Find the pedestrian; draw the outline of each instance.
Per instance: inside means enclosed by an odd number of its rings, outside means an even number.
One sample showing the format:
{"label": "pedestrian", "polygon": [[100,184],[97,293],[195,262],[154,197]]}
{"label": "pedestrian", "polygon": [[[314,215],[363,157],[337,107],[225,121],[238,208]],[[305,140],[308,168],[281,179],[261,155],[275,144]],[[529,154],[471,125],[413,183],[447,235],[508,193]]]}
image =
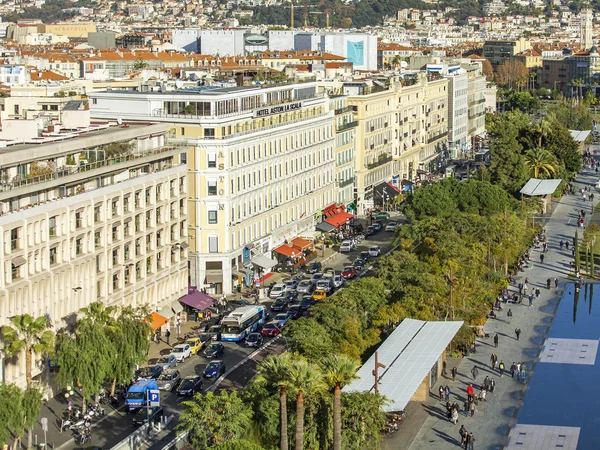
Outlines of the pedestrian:
{"label": "pedestrian", "polygon": [[519,340],[519,337],[521,333],[521,330],[518,326],[515,330],[516,339]]}
{"label": "pedestrian", "polygon": [[555,276],[554,280],[554,284],[556,290],[557,289],[559,285],[558,279]]}
{"label": "pedestrian", "polygon": [[207,320],[210,321],[212,316],[212,315],[211,311],[207,311]]}
{"label": "pedestrian", "polygon": [[511,309],[509,309],[509,312],[508,310],[507,315],[509,323],[512,321],[513,314]]}
{"label": "pedestrian", "polygon": [[455,425],[457,424],[458,420],[458,411],[454,408],[452,408],[451,415],[451,422]]}
{"label": "pedestrian", "polygon": [[465,400],[463,405],[465,413],[465,417],[466,416],[468,417],[470,405],[470,401],[468,399],[466,400]]}
{"label": "pedestrian", "polygon": [[514,378],[515,373],[517,370],[517,365],[513,362],[510,368],[511,378]]}
{"label": "pedestrian", "polygon": [[563,248],[563,242],[561,239],[559,243],[560,250],[564,249]]}
{"label": "pedestrian", "polygon": [[466,434],[468,433],[464,425],[464,423],[459,430],[459,434],[461,438],[461,442],[465,435]]}
{"label": "pedestrian", "polygon": [[544,259],[544,254],[542,254],[544,253],[540,254],[540,260],[543,265]]}
{"label": "pedestrian", "polygon": [[541,297],[541,292],[539,288],[536,288],[535,292],[537,300],[538,299]]}
{"label": "pedestrian", "polygon": [[474,450],[474,445],[475,439],[472,432],[468,434],[468,450]]}
{"label": "pedestrian", "polygon": [[461,444],[461,446],[463,446],[465,450],[468,450],[468,434],[465,434],[462,439]]}
{"label": "pedestrian", "polygon": [[474,366],[471,371],[472,375],[473,375],[473,379],[476,380],[477,378],[478,373],[479,373],[477,368],[478,367]]}
{"label": "pedestrian", "polygon": [[457,368],[455,367],[453,367],[451,371],[452,379],[452,381],[456,381],[455,380],[457,373]]}
{"label": "pedestrian", "polygon": [[165,336],[167,345],[170,345],[170,334],[171,336],[170,330],[168,330],[165,332]]}
{"label": "pedestrian", "polygon": [[439,390],[439,396],[440,400],[443,400],[444,398],[444,390],[443,386],[440,385]]}
{"label": "pedestrian", "polygon": [[470,413],[471,417],[473,417],[475,412],[476,406],[475,408],[475,403],[473,402],[471,402],[470,409]]}
{"label": "pedestrian", "polygon": [[489,384],[490,386],[490,392],[493,393],[495,388],[495,381],[492,377]]}
{"label": "pedestrian", "polygon": [[497,332],[494,337],[494,342],[496,349],[498,346],[499,338]]}
{"label": "pedestrian", "polygon": [[516,364],[516,369],[517,379],[520,380],[521,378],[521,364],[520,362]]}
{"label": "pedestrian", "polygon": [[572,256],[576,255],[575,254],[575,246],[572,246],[571,252],[572,250]]}
{"label": "pedestrian", "polygon": [[519,282],[518,288],[520,296],[522,294],[524,285],[523,284],[522,282]]}
{"label": "pedestrian", "polygon": [[446,401],[449,401],[451,391],[448,385],[446,385],[444,389],[444,392]]}
{"label": "pedestrian", "polygon": [[467,388],[466,390],[467,394],[467,399],[470,403],[473,399],[474,389],[472,384],[470,384]]}
{"label": "pedestrian", "polygon": [[529,298],[529,307],[531,307],[533,302],[534,294],[532,294],[534,293],[530,294],[528,298]]}
{"label": "pedestrian", "polygon": [[505,371],[505,366],[502,360],[501,359],[499,366],[500,377],[504,376],[503,375],[504,369]]}
{"label": "pedestrian", "polygon": [[492,369],[495,370],[497,362],[497,357],[493,352],[490,358],[491,364],[492,365]]}

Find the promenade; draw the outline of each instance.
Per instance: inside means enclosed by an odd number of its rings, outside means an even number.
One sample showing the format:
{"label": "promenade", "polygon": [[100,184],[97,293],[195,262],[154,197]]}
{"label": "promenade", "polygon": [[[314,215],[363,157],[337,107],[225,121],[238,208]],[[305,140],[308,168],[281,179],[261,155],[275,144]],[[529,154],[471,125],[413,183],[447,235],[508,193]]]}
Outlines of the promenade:
{"label": "promenade", "polygon": [[[545,225],[549,247],[542,264],[540,260],[540,249],[534,249],[532,253],[533,266],[517,275],[516,284],[529,277],[529,290],[539,288],[541,292],[541,299],[534,299],[532,308],[525,299],[522,305],[504,305],[496,320],[488,320],[484,328],[491,337],[476,340],[477,352],[459,360],[448,359],[448,377],[452,367],[457,366],[458,374],[455,381],[442,377],[432,389],[428,401],[423,404],[411,402],[406,420],[395,435],[385,440],[383,448],[398,450],[444,450],[458,447],[460,440],[459,429],[462,424],[475,436],[475,449],[500,449],[507,445],[510,428],[515,422],[517,414],[530,383],[535,383],[536,363],[556,312],[559,300],[567,283],[574,280],[568,278],[572,258],[571,251],[559,249],[560,240],[571,243],[576,232],[577,211],[584,209],[589,219],[593,203],[584,201],[581,195],[568,195],[561,198]],[[487,401],[480,401],[473,417],[465,417],[461,410],[457,426],[446,420],[445,401],[441,402],[436,394],[440,385],[451,387],[450,403],[457,401],[461,408],[466,398],[465,388],[472,382],[477,393],[485,376],[496,379],[496,386],[493,393],[488,393]],[[524,362],[528,370],[528,383],[523,384],[512,378],[508,371],[513,362]],[[583,186],[595,186],[598,176],[590,170],[582,170],[574,183],[577,192]],[[492,352],[498,356],[498,362],[503,361],[506,367],[505,375],[501,378],[499,371],[491,369],[490,360]],[[559,279],[559,288],[546,289],[546,279]],[[476,381],[472,378],[471,369],[476,365],[479,371]],[[494,347],[493,337],[496,332],[499,336],[498,348]],[[514,331],[518,326],[521,330],[520,340],[516,339]],[[509,322],[506,314],[510,308],[514,318]],[[511,293],[516,292],[516,286],[511,286]],[[580,239],[583,230],[579,228]]]}

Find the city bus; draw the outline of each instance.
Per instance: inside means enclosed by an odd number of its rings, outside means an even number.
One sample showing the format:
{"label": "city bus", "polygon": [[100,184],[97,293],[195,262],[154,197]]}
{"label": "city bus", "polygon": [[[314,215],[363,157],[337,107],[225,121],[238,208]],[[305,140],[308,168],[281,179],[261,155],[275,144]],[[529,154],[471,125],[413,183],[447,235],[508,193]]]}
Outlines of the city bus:
{"label": "city bus", "polygon": [[240,341],[246,338],[247,335],[257,330],[265,321],[267,317],[267,308],[261,305],[255,306],[247,306],[236,309],[221,321],[222,331],[221,340],[226,341]]}

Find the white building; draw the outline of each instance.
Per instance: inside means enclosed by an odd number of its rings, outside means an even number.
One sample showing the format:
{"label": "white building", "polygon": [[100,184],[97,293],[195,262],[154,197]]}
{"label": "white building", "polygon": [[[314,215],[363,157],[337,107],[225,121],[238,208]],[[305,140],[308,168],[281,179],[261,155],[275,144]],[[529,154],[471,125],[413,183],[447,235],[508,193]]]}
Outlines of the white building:
{"label": "white building", "polygon": [[377,36],[363,33],[326,33],[321,36],[321,46],[320,51],[342,56],[352,63],[355,70],[372,71],[377,70]]}
{"label": "white building", "polygon": [[469,109],[468,104],[468,74],[462,69],[458,69],[450,72],[446,76],[449,82],[448,87],[448,141],[451,157],[455,158],[470,149],[470,144],[467,140],[468,128],[468,113]]}
{"label": "white building", "polygon": [[195,53],[199,51],[199,43],[200,29],[194,28],[187,28],[183,29],[178,29],[172,30],[172,42],[174,46],[187,52],[191,52]]}
{"label": "white building", "polygon": [[8,86],[12,86],[23,85],[28,83],[30,79],[29,74],[25,65],[8,64],[0,65],[0,83]]}
{"label": "white building", "polygon": [[232,56],[245,56],[245,35],[248,31],[244,29],[227,29],[225,30],[200,30],[199,41],[199,53],[207,55]]}

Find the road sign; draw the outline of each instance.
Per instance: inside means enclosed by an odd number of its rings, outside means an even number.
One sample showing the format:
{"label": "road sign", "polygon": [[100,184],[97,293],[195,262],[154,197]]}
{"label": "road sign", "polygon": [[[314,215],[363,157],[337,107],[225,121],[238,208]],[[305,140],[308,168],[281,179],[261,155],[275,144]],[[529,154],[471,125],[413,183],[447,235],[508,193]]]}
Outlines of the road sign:
{"label": "road sign", "polygon": [[160,391],[158,390],[149,390],[148,393],[148,397],[149,407],[160,406]]}
{"label": "road sign", "polygon": [[40,420],[40,421],[42,428],[43,431],[46,432],[48,431],[48,419],[44,417],[43,416]]}

